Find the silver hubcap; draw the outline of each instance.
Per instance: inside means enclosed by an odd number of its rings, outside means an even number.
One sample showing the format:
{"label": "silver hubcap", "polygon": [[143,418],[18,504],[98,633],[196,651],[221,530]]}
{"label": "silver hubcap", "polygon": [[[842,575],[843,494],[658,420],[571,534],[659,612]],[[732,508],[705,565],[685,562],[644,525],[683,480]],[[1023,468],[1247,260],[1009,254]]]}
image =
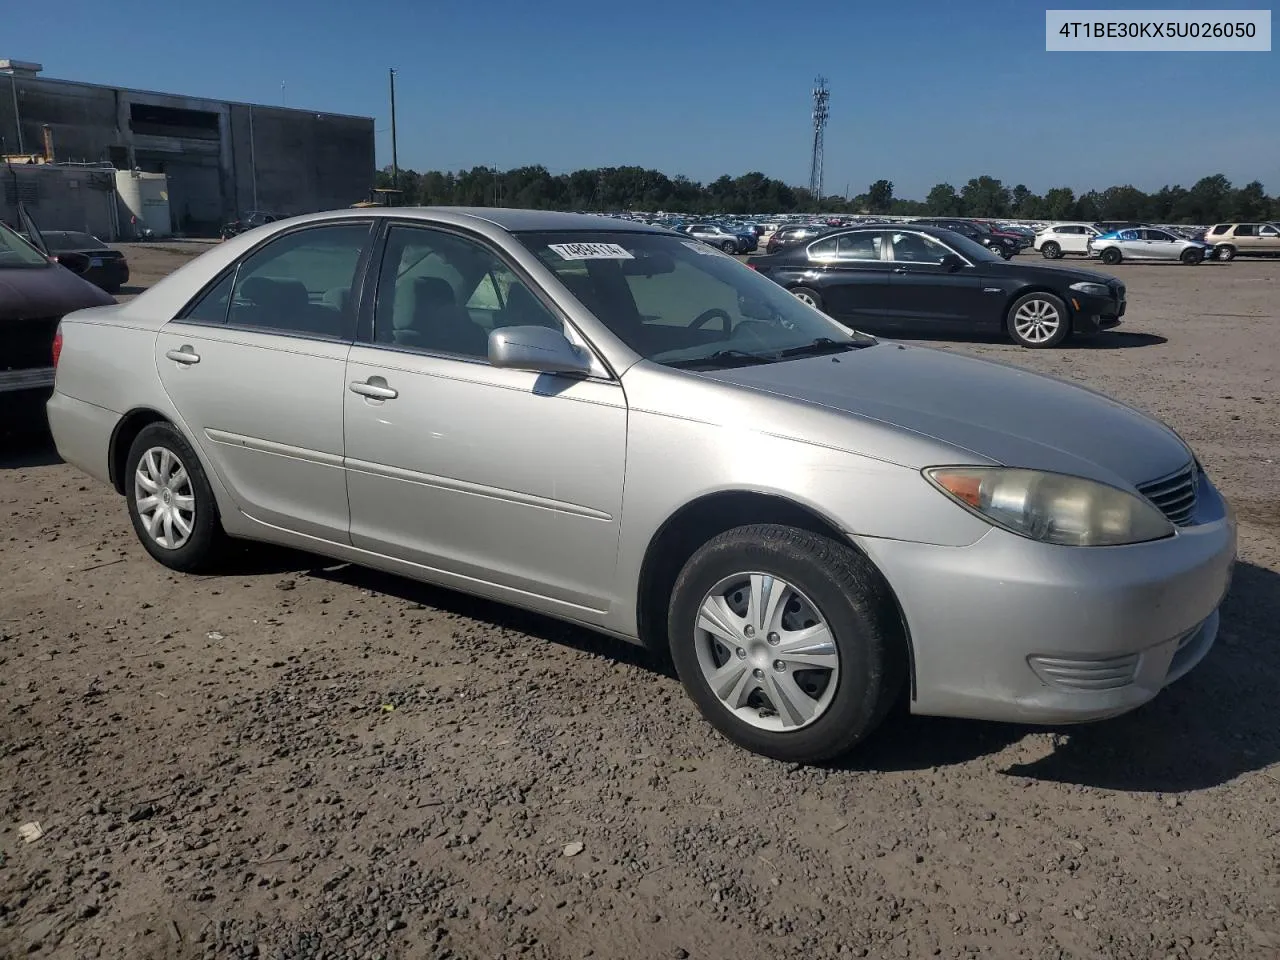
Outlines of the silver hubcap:
{"label": "silver hubcap", "polygon": [[139,461],[135,474],[135,500],[138,513],[149,536],[159,545],[167,549],[178,549],[187,542],[194,528],[196,502],[190,478],[183,464],[173,452],[163,447],[154,447],[147,450]]}
{"label": "silver hubcap", "polygon": [[800,301],[811,306],[816,308],[817,304],[813,296],[806,292],[802,291],[800,292],[794,292],[793,296]]}
{"label": "silver hubcap", "polygon": [[797,588],[774,576],[762,573],[742,573],[724,579],[709,591],[700,607],[694,637],[702,675],[725,708],[750,726],[769,731],[792,731],[817,721],[827,711],[838,687],[840,663],[837,645],[821,613]]}
{"label": "silver hubcap", "polygon": [[1041,343],[1050,339],[1059,331],[1061,319],[1058,309],[1051,303],[1045,300],[1033,299],[1022,304],[1015,313],[1014,323],[1015,329],[1020,337],[1028,342]]}

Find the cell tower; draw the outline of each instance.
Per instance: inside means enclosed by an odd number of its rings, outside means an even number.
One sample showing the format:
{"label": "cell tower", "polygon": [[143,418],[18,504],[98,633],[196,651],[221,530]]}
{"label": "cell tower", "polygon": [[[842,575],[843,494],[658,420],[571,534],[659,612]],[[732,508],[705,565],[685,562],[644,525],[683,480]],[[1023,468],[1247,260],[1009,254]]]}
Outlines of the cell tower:
{"label": "cell tower", "polygon": [[823,194],[824,133],[828,118],[829,92],[826,79],[820,76],[816,79],[812,93],[813,101],[813,140],[809,189],[816,201],[821,202]]}

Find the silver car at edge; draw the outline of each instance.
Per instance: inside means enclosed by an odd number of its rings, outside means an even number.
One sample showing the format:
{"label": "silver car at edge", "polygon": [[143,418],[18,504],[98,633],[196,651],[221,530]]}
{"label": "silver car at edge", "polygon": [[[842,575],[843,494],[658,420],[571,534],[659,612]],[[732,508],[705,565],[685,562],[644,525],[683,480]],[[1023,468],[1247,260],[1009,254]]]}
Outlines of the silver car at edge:
{"label": "silver car at edge", "polygon": [[666,653],[704,717],[733,741],[771,757],[810,763],[842,754],[869,733],[901,697],[914,713],[1059,724],[1110,717],[1139,706],[1196,666],[1213,645],[1236,554],[1235,517],[1186,444],[1164,424],[1095,392],[1012,367],[851,333],[720,251],[669,231],[597,217],[514,210],[420,209],[337,211],[273,223],[224,242],[126,304],[83,310],[63,319],[49,420],[62,457],[122,493],[136,532],[150,556],[176,570],[210,569],[227,537],[285,544],[549,614]]}

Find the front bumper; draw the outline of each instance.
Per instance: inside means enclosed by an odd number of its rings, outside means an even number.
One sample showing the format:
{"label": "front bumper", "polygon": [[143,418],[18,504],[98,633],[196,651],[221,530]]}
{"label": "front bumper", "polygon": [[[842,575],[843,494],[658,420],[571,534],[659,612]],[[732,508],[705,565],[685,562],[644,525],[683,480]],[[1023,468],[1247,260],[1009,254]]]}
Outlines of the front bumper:
{"label": "front bumper", "polygon": [[1126,293],[1120,293],[1107,297],[1081,294],[1075,291],[1069,291],[1069,297],[1073,311],[1073,327],[1077,332],[1086,333],[1095,332],[1117,326],[1121,321],[1127,309]]}
{"label": "front bumper", "polygon": [[1228,588],[1236,554],[1236,528],[1228,507],[1206,477],[1202,477],[1195,521],[1166,540],[1123,547],[1071,548],[1040,544],[994,528],[970,547],[956,548],[863,537],[853,538],[887,577],[899,601],[912,644],[915,713],[1029,723],[1073,723],[1112,717],[1144,704],[1199,663],[1212,646],[1218,631],[1218,608]]}

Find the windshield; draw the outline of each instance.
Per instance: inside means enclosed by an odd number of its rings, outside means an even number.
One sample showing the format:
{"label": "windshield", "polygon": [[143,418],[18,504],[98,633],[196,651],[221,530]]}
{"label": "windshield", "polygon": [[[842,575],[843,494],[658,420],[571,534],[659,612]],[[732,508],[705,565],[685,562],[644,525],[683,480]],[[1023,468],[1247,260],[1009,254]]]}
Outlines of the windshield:
{"label": "windshield", "polygon": [[992,262],[999,263],[1004,262],[1002,257],[992,251],[984,245],[959,232],[952,231],[950,235],[944,238],[945,242],[966,258],[975,263],[982,262]]}
{"label": "windshield", "polygon": [[51,251],[74,251],[106,249],[106,244],[94,237],[86,233],[65,231],[45,231],[43,235],[46,243]]}
{"label": "windshield", "polygon": [[709,367],[771,362],[812,349],[838,351],[876,343],[864,334],[852,333],[733,258],[703,243],[666,234],[601,231],[591,232],[520,233],[516,235],[599,320],[632,349],[651,361],[671,365]]}
{"label": "windshield", "polygon": [[50,266],[49,260],[34,247],[5,225],[0,222],[0,267],[23,267]]}

